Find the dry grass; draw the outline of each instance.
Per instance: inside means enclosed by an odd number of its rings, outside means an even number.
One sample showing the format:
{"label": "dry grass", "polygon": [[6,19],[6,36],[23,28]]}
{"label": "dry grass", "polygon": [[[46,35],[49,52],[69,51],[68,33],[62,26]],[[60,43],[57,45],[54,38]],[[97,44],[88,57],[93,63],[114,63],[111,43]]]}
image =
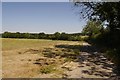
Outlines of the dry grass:
{"label": "dry grass", "polygon": [[[6,38],[0,40],[2,40],[2,54],[3,58],[2,61],[3,73],[3,77],[9,78],[20,77],[27,77],[25,78],[34,77],[51,77],[47,74],[49,74],[52,76],[55,76],[50,74],[53,74],[54,72],[56,76],[62,75],[62,69],[59,68],[60,65],[64,62],[64,58],[56,59],[58,58],[53,58],[45,57],[44,52],[44,50],[51,49],[48,53],[53,52],[61,54],[61,53],[66,52],[63,49],[55,48],[56,45],[63,45],[61,44],[68,45],[77,45],[81,44],[81,42],[65,41],[56,41],[50,40],[34,39],[4,39]],[[58,65],[53,67],[57,68],[56,69],[56,70],[51,68],[51,64],[53,65]],[[46,75],[44,74],[42,73],[46,73]],[[60,71],[61,73],[61,74],[59,73]],[[51,71],[54,70],[56,71]],[[37,64],[34,64],[35,63]]]}
{"label": "dry grass", "polygon": [[46,48],[48,45],[48,47],[52,47],[57,44],[71,44],[69,43],[74,44],[79,44],[77,42],[69,41],[58,41],[56,40],[52,41],[54,40],[50,40],[36,39],[9,39],[3,38],[2,41],[2,51],[10,50],[14,50],[28,48]]}
{"label": "dry grass", "polygon": [[[1,39],[0,40],[2,40],[2,76],[5,78],[46,78],[79,78],[83,77],[88,78],[105,78],[109,76],[110,75],[105,76],[104,77],[102,73],[101,75],[101,71],[108,73],[109,71],[111,75],[112,69],[111,67],[110,70],[102,68],[102,66],[104,66],[106,68],[104,65],[100,65],[95,64],[96,60],[96,57],[96,56],[90,57],[91,50],[93,52],[96,50],[86,43],[74,41],[57,41],[37,39]],[[94,74],[90,72],[92,67],[96,67],[96,71],[93,73],[98,73],[96,74]],[[86,61],[81,62],[85,57]],[[85,54],[90,54],[85,56]],[[99,59],[99,56],[97,56],[98,58],[97,59]],[[100,60],[97,62],[100,63]],[[98,72],[100,73],[99,75]],[[97,71],[98,69],[99,71]]]}

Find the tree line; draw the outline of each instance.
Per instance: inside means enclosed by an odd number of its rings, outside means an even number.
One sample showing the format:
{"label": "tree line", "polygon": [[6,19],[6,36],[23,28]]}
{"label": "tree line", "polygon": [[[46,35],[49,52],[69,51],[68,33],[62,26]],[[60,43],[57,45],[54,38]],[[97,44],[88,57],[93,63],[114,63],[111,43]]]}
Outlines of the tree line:
{"label": "tree line", "polygon": [[26,33],[14,32],[16,33],[9,32],[6,32],[2,33],[2,38],[18,38],[31,39],[45,39],[58,40],[62,40],[75,41],[80,41],[84,39],[80,36],[84,36],[83,35],[82,33],[76,33],[70,34],[62,32],[63,33],[56,32],[53,34],[46,34],[42,32],[43,33]]}

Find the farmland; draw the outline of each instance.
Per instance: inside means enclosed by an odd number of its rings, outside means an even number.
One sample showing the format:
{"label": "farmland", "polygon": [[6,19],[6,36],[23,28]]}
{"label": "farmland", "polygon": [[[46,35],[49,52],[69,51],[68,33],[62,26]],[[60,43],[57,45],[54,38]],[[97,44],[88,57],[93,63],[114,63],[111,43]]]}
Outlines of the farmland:
{"label": "farmland", "polygon": [[[96,51],[95,52],[96,49],[89,44],[85,42],[81,41],[65,41],[53,40],[35,39],[13,39],[3,38],[2,41],[2,74],[4,78],[16,78],[20,77],[21,78],[25,77],[26,78],[67,78],[65,77],[72,78],[79,78],[83,77],[88,78],[107,78],[111,75],[113,74],[111,66],[114,65],[113,64],[105,59],[102,55],[96,56],[97,55],[92,55],[89,53],[95,53]],[[110,66],[111,67],[107,67],[103,65],[105,64]],[[103,59],[107,61],[104,62],[102,61]],[[98,57],[100,57],[100,60],[98,60]]]}

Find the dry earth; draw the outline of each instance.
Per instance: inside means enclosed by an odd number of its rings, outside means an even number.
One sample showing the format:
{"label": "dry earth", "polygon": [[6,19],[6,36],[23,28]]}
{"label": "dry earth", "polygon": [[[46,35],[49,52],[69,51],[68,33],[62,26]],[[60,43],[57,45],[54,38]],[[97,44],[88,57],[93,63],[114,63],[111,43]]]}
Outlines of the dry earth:
{"label": "dry earth", "polygon": [[[5,78],[19,78],[17,77],[24,78],[34,78],[32,77],[39,78],[108,78],[112,76],[113,76],[117,75],[113,73],[114,64],[106,59],[100,52],[97,52],[96,48],[92,46],[85,42],[81,42],[65,41],[50,41],[44,40],[44,42],[39,41],[31,43],[27,43],[31,46],[25,46],[28,44],[26,43],[24,43],[24,45],[20,43],[14,42],[12,43],[13,40],[12,39],[10,43],[8,39],[7,41],[8,43],[8,46],[16,46],[16,47],[11,48],[4,45],[7,44],[3,38],[2,63],[2,76]],[[19,46],[18,48],[15,48],[18,46]],[[17,46],[16,45],[16,43],[17,43]],[[20,47],[21,46],[23,46],[23,47]]]}

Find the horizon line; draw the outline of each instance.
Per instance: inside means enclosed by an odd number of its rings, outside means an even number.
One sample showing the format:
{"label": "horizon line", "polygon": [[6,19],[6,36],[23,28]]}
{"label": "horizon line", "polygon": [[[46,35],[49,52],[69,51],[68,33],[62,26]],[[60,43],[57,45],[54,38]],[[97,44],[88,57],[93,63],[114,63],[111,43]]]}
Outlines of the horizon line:
{"label": "horizon line", "polygon": [[66,31],[61,32],[57,31],[52,33],[44,32],[45,31],[37,32],[26,32],[14,31],[3,31],[5,32],[0,32],[0,34],[3,33],[8,32],[15,33],[19,32],[20,33],[42,33],[49,34],[53,34],[57,32],[62,33],[74,34],[77,33],[83,33],[81,32],[64,32]]}

